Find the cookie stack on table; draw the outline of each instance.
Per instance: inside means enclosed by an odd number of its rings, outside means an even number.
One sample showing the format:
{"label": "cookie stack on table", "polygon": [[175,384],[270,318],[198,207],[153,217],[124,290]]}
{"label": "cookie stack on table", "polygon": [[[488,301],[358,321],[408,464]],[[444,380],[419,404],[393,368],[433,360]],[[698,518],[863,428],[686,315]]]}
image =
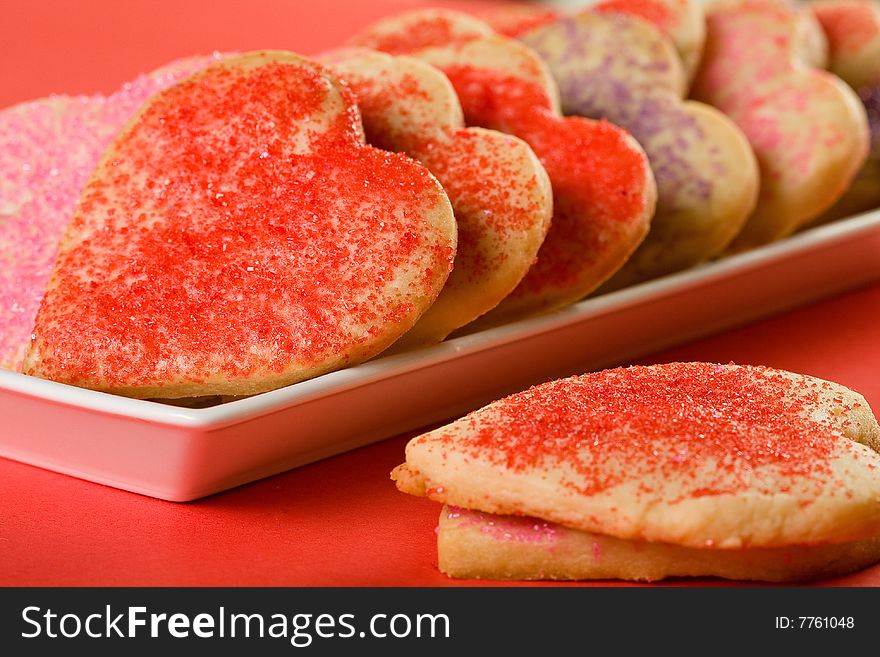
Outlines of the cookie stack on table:
{"label": "cookie stack on table", "polygon": [[809,377],[766,368],[700,363],[677,363],[612,370],[551,382],[495,402],[459,420],[409,441],[405,461],[392,475],[401,491],[443,502],[438,531],[439,568],[451,576],[502,579],[600,579],[656,580],[672,576],[707,576],[770,581],[804,580],[841,574],[880,561],[880,428],[863,398],[844,387]]}
{"label": "cookie stack on table", "polygon": [[[443,10],[419,10],[381,19],[337,48],[310,58],[279,50],[183,59],[135,80],[108,97],[53,96],[0,112],[0,198],[0,283],[0,366],[38,377],[122,395],[190,405],[265,392],[388,353],[432,345],[452,336],[560,309],[598,292],[614,290],[786,237],[802,227],[880,206],[877,131],[880,77],[880,9],[869,0],[827,0],[808,6],[782,0],[606,0],[569,14],[519,4],[479,17]],[[845,571],[875,559],[878,548],[877,426],[862,398],[833,384],[768,370],[693,364],[608,372],[546,385],[499,403],[413,442],[396,478],[401,489],[445,502],[440,528],[441,568],[467,576],[655,579],[679,573],[782,580]]]}

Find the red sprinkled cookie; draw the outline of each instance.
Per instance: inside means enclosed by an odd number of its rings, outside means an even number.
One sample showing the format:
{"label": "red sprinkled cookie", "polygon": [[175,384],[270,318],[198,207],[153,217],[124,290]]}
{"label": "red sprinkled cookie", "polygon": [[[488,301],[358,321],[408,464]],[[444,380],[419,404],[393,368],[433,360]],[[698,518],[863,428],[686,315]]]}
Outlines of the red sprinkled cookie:
{"label": "red sprinkled cookie", "polygon": [[[440,555],[449,572],[492,577],[514,576],[542,577],[540,570],[526,571],[520,557],[549,565],[553,577],[610,576],[649,580],[673,574],[712,575],[774,579],[763,567],[779,562],[782,554],[794,555],[791,577],[835,573],[839,564],[819,563],[804,571],[797,563],[802,548],[831,544],[863,566],[867,548],[873,561],[880,558],[880,429],[863,397],[837,384],[768,368],[698,363],[679,363],[612,370],[551,382],[493,403],[455,422],[409,441],[405,463],[392,474],[401,490],[481,513],[534,518],[535,531],[523,526],[537,547],[526,555],[511,554],[514,570],[471,572],[481,557],[475,554],[465,567],[456,565],[456,548]],[[593,534],[603,538],[599,547],[605,551],[646,549],[644,569],[591,570],[570,560],[557,562],[531,552],[548,550],[547,536],[572,531],[588,535],[572,534],[575,545],[589,545]],[[503,542],[488,541],[486,563],[498,565]],[[664,554],[694,557],[678,570],[664,558]],[[467,520],[479,527],[497,520],[477,514]]]}
{"label": "red sprinkled cookie", "polygon": [[656,200],[656,186],[643,151],[627,132],[607,122],[560,116],[557,90],[548,69],[535,53],[513,40],[493,33],[490,27],[469,16],[440,10],[413,11],[381,21],[353,40],[353,44],[397,53],[409,52],[441,69],[453,84],[461,102],[467,123],[514,134],[528,142],[548,172],[554,193],[554,214],[551,227],[538,255],[538,260],[517,288],[498,307],[470,326],[477,327],[493,325],[531,314],[555,310],[583,298],[618,270],[646,235]]}
{"label": "red sprinkled cookie", "polygon": [[441,72],[425,62],[407,56],[393,56],[365,49],[345,49],[324,54],[319,59],[348,83],[357,98],[368,142],[375,146],[404,153],[422,162],[438,179],[451,200],[458,226],[458,244],[453,271],[439,297],[414,327],[394,345],[393,351],[438,342],[455,330],[491,310],[517,286],[532,265],[549,227],[552,214],[552,192],[547,174],[527,143],[511,135],[480,128],[465,128],[463,114],[454,89]]}
{"label": "red sprinkled cookie", "polygon": [[841,79],[812,67],[824,63],[824,42],[821,31],[809,11],[782,0],[723,0],[707,6],[708,29],[706,50],[693,89],[694,97],[721,109],[733,119],[745,133],[755,151],[761,171],[761,188],[757,207],[731,248],[740,251],[784,237],[826,211],[845,191],[867,157],[869,136],[865,109],[857,96]]}
{"label": "red sprinkled cookie", "polygon": [[435,299],[447,277],[454,254],[456,229],[449,201],[434,177],[418,162],[365,145],[358,114],[349,92],[325,69],[292,53],[269,52],[244,55],[214,65],[152,98],[113,141],[84,190],[64,240],[36,320],[35,337],[25,360],[25,373],[76,385],[132,396],[170,398],[217,394],[240,395],[265,391],[364,360],[380,352],[411,327]]}

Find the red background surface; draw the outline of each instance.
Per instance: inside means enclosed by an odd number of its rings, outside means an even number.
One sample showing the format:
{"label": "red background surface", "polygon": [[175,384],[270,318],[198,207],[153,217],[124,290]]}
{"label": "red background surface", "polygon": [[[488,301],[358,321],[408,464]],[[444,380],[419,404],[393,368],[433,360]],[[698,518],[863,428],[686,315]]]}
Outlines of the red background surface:
{"label": "red background surface", "polygon": [[[475,584],[451,581],[437,571],[434,529],[439,508],[436,504],[397,493],[387,474],[403,459],[405,435],[196,502],[184,504],[161,502],[0,458],[0,585],[430,585]],[[188,1],[108,0],[4,2],[0,14],[0,107],[54,92],[75,93],[109,92],[130,77],[181,56],[215,50],[288,49],[307,54],[335,46],[370,21],[390,12],[425,3],[408,0],[355,1],[233,0]],[[880,408],[878,321],[880,317],[880,284],[778,317],[656,355],[642,361],[703,360],[770,365],[834,380],[860,391],[875,408]],[[880,586],[880,565],[825,584]],[[722,584],[714,580],[679,580],[670,584]],[[464,8],[476,3],[440,3]]]}

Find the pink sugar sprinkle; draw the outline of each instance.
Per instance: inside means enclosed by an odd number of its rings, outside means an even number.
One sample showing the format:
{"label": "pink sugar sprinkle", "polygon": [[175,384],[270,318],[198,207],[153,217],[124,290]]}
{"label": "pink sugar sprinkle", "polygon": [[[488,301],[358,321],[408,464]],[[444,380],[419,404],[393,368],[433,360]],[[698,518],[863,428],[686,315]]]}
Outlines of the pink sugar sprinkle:
{"label": "pink sugar sprinkle", "polygon": [[454,507],[450,507],[449,518],[458,520],[459,526],[478,526],[480,531],[485,534],[490,535],[492,539],[502,541],[513,541],[521,543],[538,543],[550,545],[556,542],[556,525],[535,518],[508,516],[498,516],[473,510]]}
{"label": "pink sugar sprinkle", "polygon": [[21,104],[0,112],[0,220],[0,368],[19,370],[32,333],[35,319],[61,240],[82,190],[100,158],[118,131],[149,97],[197,71],[220,60],[222,55],[217,54],[182,59],[152,73],[139,76],[109,96],[54,96]]}

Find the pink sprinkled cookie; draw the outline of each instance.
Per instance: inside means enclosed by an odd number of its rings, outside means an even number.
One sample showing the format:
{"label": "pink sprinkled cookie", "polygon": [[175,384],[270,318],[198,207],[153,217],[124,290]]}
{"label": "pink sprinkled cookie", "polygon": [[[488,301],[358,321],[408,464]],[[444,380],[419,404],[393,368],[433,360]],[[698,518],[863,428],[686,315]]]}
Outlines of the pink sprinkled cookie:
{"label": "pink sprinkled cookie", "polygon": [[60,240],[72,215],[79,195],[105,149],[118,131],[150,96],[206,66],[218,61],[219,55],[184,59],[127,83],[111,96],[55,96],[18,105],[0,112],[0,149],[4,154],[0,167],[0,266],[0,368],[19,370],[32,333],[39,304],[44,294]]}
{"label": "pink sprinkled cookie", "polygon": [[496,515],[455,507],[444,506],[439,518],[437,538],[439,569],[453,578],[515,580],[588,580],[611,579],[651,582],[673,577],[717,577],[726,579],[777,582],[798,582],[838,576],[862,569],[880,560],[880,537],[837,543],[737,550],[717,550],[687,547],[666,543],[622,539],[604,534],[580,530],[530,517]]}
{"label": "pink sprinkled cookie", "polygon": [[658,185],[658,203],[649,234],[623,268],[601,289],[611,290],[697,265],[722,253],[741,229],[757,201],[759,176],[757,164],[749,143],[736,124],[717,109],[696,101],[683,101],[685,81],[681,65],[668,39],[654,26],[630,15],[584,12],[525,31],[518,37],[545,60],[558,83],[564,114],[606,119],[628,130],[645,149]]}
{"label": "pink sprinkled cookie", "polygon": [[455,330],[491,310],[517,286],[532,265],[548,229],[552,212],[552,192],[547,174],[527,143],[511,135],[480,128],[465,128],[463,114],[454,88],[440,71],[425,62],[406,56],[394,56],[366,49],[346,49],[327,53],[318,58],[348,83],[356,96],[368,142],[377,147],[404,153],[422,162],[439,180],[451,201],[458,226],[458,246],[452,273],[437,300],[413,328],[391,348],[395,351],[438,342]]}
{"label": "pink sprinkled cookie", "polygon": [[849,216],[880,206],[880,4],[872,0],[825,0],[808,5],[820,23],[827,37],[829,49],[829,69],[850,85],[860,97],[866,109],[871,135],[870,152],[864,165],[845,194],[821,219],[828,220]]}
{"label": "pink sprinkled cookie", "polygon": [[656,186],[644,153],[629,133],[607,122],[560,115],[558,92],[548,68],[534,52],[513,40],[496,34],[484,23],[466,15],[440,10],[411,11],[379,22],[354,39],[352,44],[393,53],[410,53],[440,68],[452,82],[463,107],[466,123],[513,134],[528,142],[546,169],[553,187],[554,213],[551,226],[535,263],[521,283],[500,305],[471,325],[475,328],[494,325],[532,314],[555,310],[585,297],[619,269],[644,238],[655,206]]}
{"label": "pink sprinkled cookie", "polygon": [[400,490],[449,505],[441,516],[438,538],[439,566],[446,574],[462,577],[542,579],[612,578],[654,580],[676,575],[713,576],[780,581],[817,578],[849,571],[880,560],[880,427],[863,397],[841,385],[770,368],[702,363],[674,363],[644,367],[620,368],[546,383],[498,401],[408,442],[405,462],[391,474]]}
{"label": "pink sprinkled cookie", "polygon": [[732,250],[742,250],[786,236],[827,210],[846,190],[868,153],[869,134],[865,110],[857,95],[835,75],[810,67],[822,59],[822,48],[817,45],[815,22],[808,10],[780,0],[722,0],[707,7],[707,47],[693,89],[694,97],[722,109],[744,131],[756,153],[761,171],[761,189],[757,207],[732,245]]}
{"label": "pink sprinkled cookie", "polygon": [[412,159],[366,146],[356,105],[349,90],[325,68],[290,52],[259,52],[226,59],[151,97],[110,144],[85,187],[62,243],[35,324],[34,337],[24,362],[24,373],[65,383],[134,397],[161,398],[256,394],[371,358],[411,328],[438,295],[452,266],[457,230],[449,200],[431,173]]}

